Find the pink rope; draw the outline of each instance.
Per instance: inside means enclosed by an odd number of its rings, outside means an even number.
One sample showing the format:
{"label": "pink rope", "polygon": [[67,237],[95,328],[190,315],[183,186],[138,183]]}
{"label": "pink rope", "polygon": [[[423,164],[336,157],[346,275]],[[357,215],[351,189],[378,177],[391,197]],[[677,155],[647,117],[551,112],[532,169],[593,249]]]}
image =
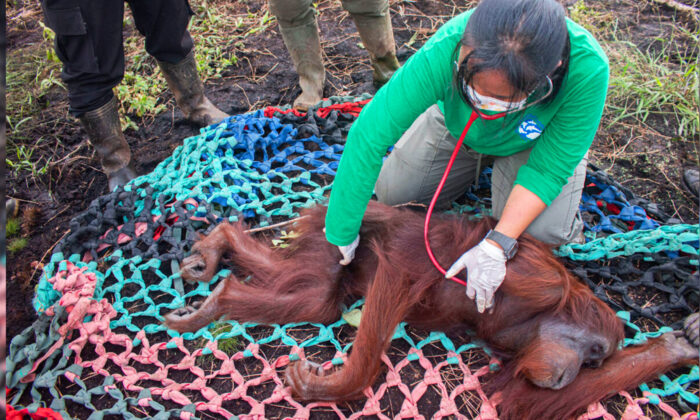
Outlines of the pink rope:
{"label": "pink rope", "polygon": [[[74,362],[84,368],[83,377],[90,371],[106,377],[113,376],[115,383],[110,388],[119,387],[127,391],[137,393],[144,389],[139,381],[153,381],[160,384],[149,388],[152,397],[159,397],[182,406],[194,404],[197,411],[205,411],[228,417],[237,415],[242,419],[262,419],[266,417],[266,406],[273,404],[288,404],[295,412],[292,419],[308,419],[313,409],[321,407],[329,408],[341,419],[352,420],[371,415],[387,419],[381,408],[381,401],[391,389],[397,389],[405,397],[396,418],[423,418],[418,408],[420,400],[431,387],[439,394],[440,408],[432,417],[438,419],[449,417],[466,418],[455,402],[462,393],[476,394],[482,402],[476,419],[489,420],[498,418],[496,408],[500,395],[488,399],[481,386],[481,378],[490,372],[487,364],[473,372],[463,360],[463,355],[448,351],[446,359],[434,364],[418,349],[412,348],[408,354],[418,359],[411,362],[407,356],[394,365],[385,353],[381,357],[386,369],[386,381],[374,391],[369,387],[364,391],[367,398],[361,410],[347,417],[335,403],[302,403],[295,401],[279,373],[290,363],[290,355],[295,355],[302,360],[306,359],[303,348],[292,346],[289,354],[269,362],[261,352],[259,344],[251,343],[243,350],[229,355],[218,349],[218,341],[208,342],[204,349],[188,350],[182,337],[171,338],[168,342],[151,343],[143,329],[134,336],[114,333],[109,325],[118,313],[106,299],[94,300],[93,295],[97,280],[96,275],[65,260],[65,270],[61,270],[49,281],[62,296],[58,304],[66,308],[69,314],[65,323],[59,327],[60,338],[32,367],[24,382],[33,380],[36,368],[71,336],[78,335],[67,344],[74,353]],[[646,396],[634,399],[627,393],[620,393],[629,402],[620,420],[646,419],[641,406],[650,402]],[[422,377],[413,387],[401,381],[401,371],[417,361],[424,372]],[[578,420],[616,419],[599,404],[592,404]],[[205,348],[220,364],[219,369],[208,374],[197,364],[197,359],[205,354]],[[252,387],[274,383],[271,395],[261,401],[247,394]],[[239,399],[250,405],[248,413],[232,413],[224,407],[225,402]],[[443,378],[446,369],[459,370],[461,382],[450,391]],[[263,369],[252,378],[244,377],[238,367],[251,364],[251,356]],[[682,417],[667,404],[661,403],[658,407],[674,419],[697,420],[695,413],[688,413]],[[168,349],[176,349],[181,355],[177,363],[163,363],[157,356]],[[231,381],[231,391],[220,393],[207,385],[214,379]],[[175,371],[187,371],[196,379],[180,384],[171,378]],[[88,343],[93,344],[96,357],[84,361],[83,351]],[[129,364],[133,362],[153,366],[153,372],[142,371]],[[138,401],[138,406],[147,407],[152,398],[143,398]],[[68,371],[63,375],[72,382],[79,377]],[[321,364],[325,370],[334,369],[331,360]],[[181,419],[190,420],[193,414],[181,411]],[[347,355],[337,352],[335,357],[347,361]],[[53,306],[45,312],[51,316],[56,311]],[[112,349],[118,346],[122,351],[107,351],[107,344]],[[446,360],[456,360],[458,364],[451,364]],[[190,396],[193,391],[196,397],[194,402]],[[134,337],[139,343],[136,347],[133,343]],[[91,321],[83,320],[91,315]]]}

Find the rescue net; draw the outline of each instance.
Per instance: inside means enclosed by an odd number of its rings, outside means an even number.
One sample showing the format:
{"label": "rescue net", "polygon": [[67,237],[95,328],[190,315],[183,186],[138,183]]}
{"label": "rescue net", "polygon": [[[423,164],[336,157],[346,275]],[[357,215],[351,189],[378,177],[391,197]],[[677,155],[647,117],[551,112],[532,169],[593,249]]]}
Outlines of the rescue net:
{"label": "rescue net", "polygon": [[[12,340],[7,361],[8,416],[43,418],[103,418],[110,415],[127,418],[282,418],[355,418],[372,415],[382,418],[467,417],[496,418],[496,410],[481,389],[482,377],[499,364],[487,347],[471,335],[418,331],[402,323],[395,332],[391,348],[383,355],[384,373],[366,393],[368,399],[342,404],[296,402],[282,383],[285,366],[296,360],[308,359],[322,364],[325,370],[344,363],[355,333],[356,318],[362,299],[348,308],[341,319],[330,325],[310,324],[264,325],[217,322],[197,332],[179,334],[162,326],[163,314],[203,298],[230,272],[222,269],[210,283],[192,285],[182,281],[177,267],[201,233],[206,233],[223,220],[245,219],[251,225],[268,226],[297,216],[299,209],[324,201],[332,182],[349,128],[369,96],[357,98],[332,98],[306,113],[272,107],[232,117],[191,137],[155,170],[124,187],[95,200],[88,209],[71,221],[69,235],[58,245],[44,269],[34,302],[39,318],[34,325]],[[601,172],[591,171],[582,205],[587,225],[588,244],[563,246],[558,252],[575,272],[617,311],[629,327],[625,345],[638,343],[676,327],[685,315],[698,310],[698,225],[660,224],[647,217],[653,205],[637,201]],[[593,404],[583,418],[627,418],[651,414],[691,418],[698,403],[698,366],[644,385],[633,395],[621,392],[612,405]],[[488,205],[474,189],[453,211],[488,211]],[[280,227],[271,246],[280,246],[294,234]],[[488,188],[488,171],[484,171],[481,187]]]}

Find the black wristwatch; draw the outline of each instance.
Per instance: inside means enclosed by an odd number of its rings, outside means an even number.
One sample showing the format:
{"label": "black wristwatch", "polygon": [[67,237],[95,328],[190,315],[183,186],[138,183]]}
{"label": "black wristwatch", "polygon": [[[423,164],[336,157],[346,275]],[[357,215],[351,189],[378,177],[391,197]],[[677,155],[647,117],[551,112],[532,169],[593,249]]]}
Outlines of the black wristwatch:
{"label": "black wristwatch", "polygon": [[510,237],[494,230],[490,230],[485,237],[485,239],[490,239],[497,243],[502,247],[507,260],[513,259],[518,250],[518,244],[517,240]]}

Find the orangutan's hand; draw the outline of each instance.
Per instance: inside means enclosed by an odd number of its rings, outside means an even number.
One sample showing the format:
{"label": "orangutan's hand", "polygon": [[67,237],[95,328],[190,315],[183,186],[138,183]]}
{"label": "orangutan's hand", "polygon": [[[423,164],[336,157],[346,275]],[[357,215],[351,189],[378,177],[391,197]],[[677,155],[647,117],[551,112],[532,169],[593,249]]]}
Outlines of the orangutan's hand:
{"label": "orangutan's hand", "polygon": [[467,272],[467,285],[466,294],[471,299],[476,298],[477,309],[481,314],[486,309],[491,308],[493,304],[493,297],[496,291],[503,281],[506,273],[506,256],[501,248],[486,241],[482,240],[479,244],[462,255],[449,269],[446,273],[446,278],[452,278],[465,268]]}

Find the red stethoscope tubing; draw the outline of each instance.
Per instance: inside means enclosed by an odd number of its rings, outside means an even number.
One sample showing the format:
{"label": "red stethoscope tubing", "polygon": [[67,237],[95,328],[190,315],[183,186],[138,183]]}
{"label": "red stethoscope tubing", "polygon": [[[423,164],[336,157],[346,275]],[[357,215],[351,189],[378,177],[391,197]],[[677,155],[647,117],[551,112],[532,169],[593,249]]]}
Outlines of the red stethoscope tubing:
{"label": "red stethoscope tubing", "polygon": [[[492,115],[486,115],[479,112],[474,109],[471,114],[469,119],[462,132],[453,152],[440,182],[431,200],[426,216],[424,224],[424,239],[426,250],[431,261],[436,268],[445,276],[446,270],[439,264],[432,251],[429,241],[429,227],[430,221],[435,205],[445,183],[463,142],[473,122],[479,117],[488,120],[494,120],[505,116],[507,113],[504,112]],[[449,279],[466,287],[466,280],[455,277]]]}

